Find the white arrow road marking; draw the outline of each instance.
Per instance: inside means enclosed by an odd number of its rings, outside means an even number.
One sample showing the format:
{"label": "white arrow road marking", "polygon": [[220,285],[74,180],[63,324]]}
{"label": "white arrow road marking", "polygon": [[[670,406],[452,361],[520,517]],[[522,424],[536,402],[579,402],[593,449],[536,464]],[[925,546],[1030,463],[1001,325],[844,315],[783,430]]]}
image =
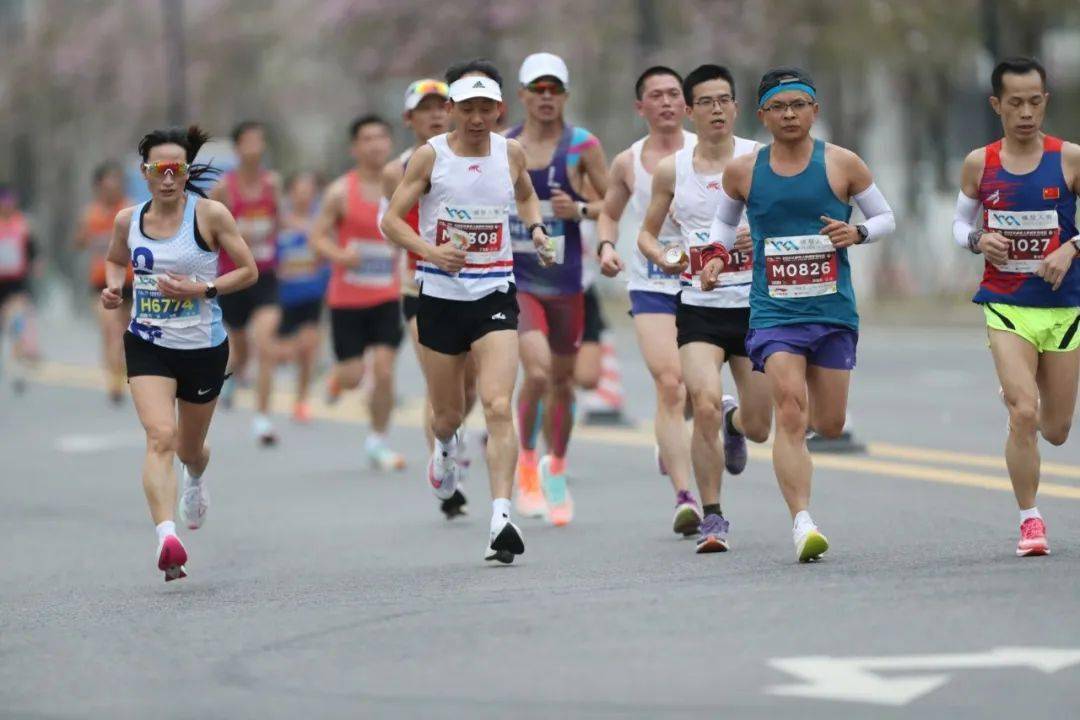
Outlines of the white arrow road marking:
{"label": "white arrow road marking", "polygon": [[129,431],[106,434],[77,434],[61,436],[55,442],[56,449],[65,453],[86,453],[99,452],[112,449],[134,447],[144,444],[145,440],[140,434]]}
{"label": "white arrow road marking", "polygon": [[949,681],[951,675],[939,672],[893,678],[882,677],[876,673],[882,671],[931,671],[1017,667],[1028,667],[1050,674],[1080,663],[1080,649],[1001,647],[982,653],[838,658],[826,656],[815,656],[772,659],[770,665],[802,680],[802,684],[779,685],[768,688],[766,692],[775,695],[902,706],[937,689]]}

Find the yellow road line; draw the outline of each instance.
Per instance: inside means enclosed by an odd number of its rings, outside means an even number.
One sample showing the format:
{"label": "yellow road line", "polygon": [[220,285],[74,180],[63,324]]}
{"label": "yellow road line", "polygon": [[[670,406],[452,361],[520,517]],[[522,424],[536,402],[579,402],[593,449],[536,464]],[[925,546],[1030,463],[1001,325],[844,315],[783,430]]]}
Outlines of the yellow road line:
{"label": "yellow road line", "polygon": [[[888,477],[909,479],[1008,492],[1013,492],[1008,478],[924,464],[935,463],[1005,469],[1004,460],[996,457],[934,449],[875,442],[868,444],[869,457],[846,455],[814,454],[815,467]],[[96,389],[105,389],[103,371],[90,366],[43,361],[30,376],[34,381],[48,385]],[[651,428],[646,426],[612,428],[589,426],[574,428],[575,440],[621,446],[649,448],[656,444]],[[330,407],[319,398],[312,401],[312,416],[320,419],[349,423],[367,422],[366,412],[354,393]],[[416,429],[424,427],[424,403],[422,399],[414,399],[397,408],[394,417],[395,425]],[[1043,496],[1080,500],[1080,486],[1040,482],[1040,492]],[[1064,464],[1043,463],[1043,474],[1080,479],[1080,467]],[[292,399],[288,393],[277,392],[272,399],[272,408],[285,413],[291,407]],[[771,458],[771,447],[750,445],[749,452],[752,458],[768,462]],[[253,393],[248,389],[236,393],[237,407],[253,408]]]}
{"label": "yellow road line", "polygon": [[[879,442],[870,442],[867,449],[870,455],[905,460],[975,466],[1006,471],[1006,464],[1003,457],[982,455],[935,449],[897,445]],[[1080,467],[1064,464],[1043,462],[1041,466],[1041,474],[1069,478],[1080,479]]]}

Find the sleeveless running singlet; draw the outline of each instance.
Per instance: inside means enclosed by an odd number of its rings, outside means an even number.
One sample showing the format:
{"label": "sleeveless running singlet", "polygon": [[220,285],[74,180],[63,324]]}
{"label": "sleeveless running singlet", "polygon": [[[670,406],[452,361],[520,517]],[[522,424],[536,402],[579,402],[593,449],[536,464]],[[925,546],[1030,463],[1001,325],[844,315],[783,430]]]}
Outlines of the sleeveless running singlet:
{"label": "sleeveless running singlet", "polygon": [[1036,169],[1024,175],[1012,174],[1001,165],[1001,140],[985,147],[985,164],[978,195],[984,209],[984,229],[1004,235],[1011,240],[1008,261],[1000,268],[986,261],[982,284],[972,300],[977,303],[996,303],[1035,307],[1080,307],[1080,263],[1073,262],[1058,291],[1034,273],[1044,258],[1077,234],[1076,215],[1076,197],[1065,179],[1062,166],[1062,140],[1051,136],[1044,136],[1042,158]]}
{"label": "sleeveless running singlet", "polygon": [[842,221],[850,220],[851,206],[836,197],[829,184],[826,171],[824,141],[815,140],[810,160],[804,171],[789,177],[778,175],[770,167],[771,145],[763,147],[757,155],[747,205],[747,211],[754,243],[750,329],[815,323],[828,324],[858,329],[858,317],[846,249],[836,250],[827,236],[821,234],[823,214]]}
{"label": "sleeveless running singlet", "polygon": [[[112,238],[116,214],[131,204],[126,198],[112,206],[105,206],[96,201],[88,205],[82,219],[83,230],[89,241],[87,247],[90,258],[88,281],[92,288],[103,289],[106,284],[105,270],[107,252]],[[129,265],[125,282],[126,287],[131,285],[133,274]]]}
{"label": "sleeveless running singlet", "polygon": [[279,303],[286,307],[321,299],[326,291],[330,271],[326,264],[320,260],[310,245],[307,233],[303,230],[282,228],[278,235],[278,265],[277,270]]}
{"label": "sleeveless running singlet", "polygon": [[[710,232],[722,189],[722,173],[709,176],[701,176],[694,170],[693,156],[696,146],[687,146],[675,155],[675,189],[670,213],[681,233],[684,248],[691,261],[681,278],[681,303],[691,306],[725,308],[744,308],[749,306],[749,293],[752,276],[752,253],[731,252],[732,260],[719,276],[719,286],[708,292],[702,291],[700,285],[700,273],[702,269],[701,249],[710,244]],[[734,157],[753,152],[758,144],[752,140],[734,137]]]}
{"label": "sleeveless running singlet", "polygon": [[361,262],[357,268],[348,268],[335,264],[332,271],[328,293],[328,305],[332,308],[366,308],[397,300],[400,294],[400,279],[397,271],[398,251],[381,234],[378,223],[379,204],[364,199],[358,173],[354,169],[346,175],[345,212],[338,226],[338,242],[341,248],[354,247],[360,252]]}
{"label": "sleeveless running singlet", "polygon": [[451,150],[445,133],[428,141],[437,154],[431,173],[431,190],[420,199],[420,235],[435,246],[450,242],[467,251],[466,265],[458,273],[450,274],[424,260],[417,265],[422,275],[422,294],[449,300],[477,300],[496,291],[507,291],[514,281],[513,260],[509,228],[508,207],[515,199],[507,149],[507,140],[501,135],[490,133],[490,154],[484,157],[460,157]]}
{"label": "sleeveless running singlet", "polygon": [[19,280],[25,278],[29,271],[29,244],[30,232],[29,225],[24,216],[21,212],[16,211],[6,219],[0,219],[0,281]]}
{"label": "sleeveless running singlet", "polygon": [[[279,227],[279,208],[270,172],[263,171],[260,177],[260,190],[257,198],[249,198],[241,192],[239,178],[235,170],[224,175],[223,181],[230,210],[235,218],[241,235],[250,248],[260,272],[267,270],[273,270],[276,266],[276,252],[277,234]],[[224,274],[236,267],[227,254],[222,254],[220,272]]]}
{"label": "sleeveless running singlet", "polygon": [[138,205],[132,215],[127,241],[135,277],[130,332],[141,339],[163,347],[175,349],[199,349],[215,347],[225,341],[226,333],[217,299],[199,298],[180,300],[165,297],[157,288],[157,278],[170,272],[186,276],[196,282],[211,282],[217,277],[219,252],[206,250],[197,243],[195,235],[195,210],[199,198],[187,192],[182,223],[174,236],[161,240],[147,237],[142,230],[143,218],[152,201]]}
{"label": "sleeveless running singlet", "polygon": [[[681,291],[679,277],[666,275],[654,264],[646,259],[639,249],[636,242],[637,233],[643,221],[651,199],[652,185],[652,174],[645,169],[641,159],[642,153],[647,137],[638,140],[631,147],[633,170],[634,175],[632,192],[627,208],[632,226],[632,252],[629,265],[629,276],[628,289],[650,291],[673,295]],[[669,216],[664,221],[658,239],[662,244],[680,244],[682,240],[681,233]],[[683,148],[695,146],[697,140],[696,135],[683,129]]]}
{"label": "sleeveless running singlet", "polygon": [[[548,167],[528,170],[532,183],[540,201],[543,220],[555,245],[556,263],[547,268],[541,267],[535,247],[524,223],[512,210],[510,218],[510,231],[512,236],[515,278],[519,289],[538,296],[573,295],[583,290],[582,242],[579,222],[555,217],[551,204],[552,191],[559,188],[577,202],[584,200],[571,185],[570,170],[580,162],[580,153],[599,142],[586,130],[566,125]],[[506,138],[517,138],[524,128],[519,125],[508,132]]]}

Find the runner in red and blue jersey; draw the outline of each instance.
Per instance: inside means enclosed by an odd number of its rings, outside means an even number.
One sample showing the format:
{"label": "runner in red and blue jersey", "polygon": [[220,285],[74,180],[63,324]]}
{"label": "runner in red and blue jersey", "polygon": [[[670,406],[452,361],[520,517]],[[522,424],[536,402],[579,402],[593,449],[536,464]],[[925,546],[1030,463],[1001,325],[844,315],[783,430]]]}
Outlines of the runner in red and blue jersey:
{"label": "runner in red and blue jersey", "polygon": [[991,349],[1009,416],[1009,432],[1004,451],[1020,514],[1020,538],[1016,552],[1021,556],[1049,554],[1045,524],[1035,503],[1040,471],[1038,434],[1055,446],[1066,443],[1076,402],[1080,339],[1080,271],[1073,262],[1080,244],[1076,223],[1077,196],[1080,191],[1080,147],[1042,132],[1047,98],[1045,69],[1032,58],[1010,58],[999,63],[992,73],[991,106],[1002,119],[1004,138],[970,153],[964,163],[954,225],[954,240],[965,248],[985,256],[984,278],[972,301],[983,305]]}
{"label": "runner in red and blue jersey", "polygon": [[[507,137],[517,139],[525,150],[530,178],[540,200],[544,221],[550,234],[555,262],[543,267],[525,224],[514,214],[510,221],[518,292],[520,348],[524,379],[518,395],[518,418],[521,449],[518,462],[518,511],[527,516],[547,515],[552,524],[565,525],[572,519],[573,504],[566,486],[565,459],[574,417],[574,369],[584,327],[584,306],[580,220],[598,217],[602,201],[587,202],[583,194],[586,177],[600,196],[607,190],[606,160],[599,140],[587,131],[566,123],[563,114],[568,95],[569,76],[565,61],[551,53],[536,53],[526,58],[519,73],[519,96],[526,111],[525,123],[507,131]],[[541,459],[537,456],[538,432],[545,422],[549,430],[549,454]]]}
{"label": "runner in red and blue jersey", "polygon": [[[253,343],[258,363],[255,389],[257,414],[253,420],[253,434],[261,445],[268,446],[278,442],[269,415],[273,373],[278,357],[276,334],[281,315],[278,300],[276,241],[280,220],[281,181],[277,173],[265,168],[264,161],[267,146],[265,128],[262,123],[250,120],[239,123],[231,133],[239,163],[237,168],[226,174],[211,193],[211,198],[225,204],[235,218],[241,234],[255,258],[259,272],[259,280],[250,287],[221,299],[220,305],[230,338],[230,372],[234,375],[222,393],[225,404],[229,406],[238,379],[243,379]],[[223,255],[219,273],[224,274],[236,269],[233,262]]]}

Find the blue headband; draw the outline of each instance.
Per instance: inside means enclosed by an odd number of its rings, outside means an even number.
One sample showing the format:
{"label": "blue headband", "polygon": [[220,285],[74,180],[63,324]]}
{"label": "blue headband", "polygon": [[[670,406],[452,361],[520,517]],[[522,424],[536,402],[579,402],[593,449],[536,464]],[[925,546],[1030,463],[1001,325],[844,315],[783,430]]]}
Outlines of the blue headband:
{"label": "blue headband", "polygon": [[798,82],[792,82],[784,83],[782,82],[765,93],[759,101],[759,107],[764,107],[765,103],[774,96],[782,92],[793,91],[801,91],[807,93],[812,99],[816,99],[816,92],[814,88],[804,83]]}

